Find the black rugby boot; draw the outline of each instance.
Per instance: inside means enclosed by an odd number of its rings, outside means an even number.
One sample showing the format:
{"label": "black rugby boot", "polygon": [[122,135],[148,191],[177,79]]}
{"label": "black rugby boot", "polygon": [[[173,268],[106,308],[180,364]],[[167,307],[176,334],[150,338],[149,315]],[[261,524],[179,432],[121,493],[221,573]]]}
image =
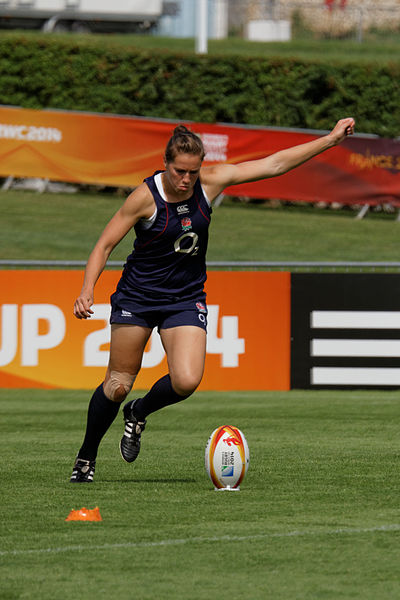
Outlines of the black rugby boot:
{"label": "black rugby boot", "polygon": [[131,401],[126,404],[123,409],[125,425],[125,428],[123,436],[120,442],[120,452],[123,459],[129,463],[135,461],[140,451],[140,447],[141,433],[145,430],[146,420],[139,421],[133,412],[135,401]]}
{"label": "black rugby boot", "polygon": [[70,481],[72,483],[92,483],[95,470],[95,461],[91,461],[77,458],[74,465],[73,470]]}

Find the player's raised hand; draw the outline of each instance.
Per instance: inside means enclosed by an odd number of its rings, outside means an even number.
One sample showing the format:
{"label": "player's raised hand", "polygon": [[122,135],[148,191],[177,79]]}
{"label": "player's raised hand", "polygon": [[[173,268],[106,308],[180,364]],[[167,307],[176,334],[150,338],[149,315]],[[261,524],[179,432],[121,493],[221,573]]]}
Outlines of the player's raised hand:
{"label": "player's raised hand", "polygon": [[329,135],[332,140],[334,145],[341,143],[346,137],[353,134],[355,126],[355,121],[353,117],[350,117],[339,120],[334,128]]}

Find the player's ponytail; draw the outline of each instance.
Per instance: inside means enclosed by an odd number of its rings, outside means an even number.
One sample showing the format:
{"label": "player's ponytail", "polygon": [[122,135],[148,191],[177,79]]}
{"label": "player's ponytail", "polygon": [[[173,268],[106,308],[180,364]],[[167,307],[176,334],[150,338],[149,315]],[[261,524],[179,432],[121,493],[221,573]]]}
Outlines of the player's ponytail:
{"label": "player's ponytail", "polygon": [[195,134],[183,125],[179,125],[174,129],[173,134],[168,142],[165,152],[165,159],[166,163],[172,162],[178,154],[183,153],[197,155],[203,160],[205,153],[202,141],[199,136]]}

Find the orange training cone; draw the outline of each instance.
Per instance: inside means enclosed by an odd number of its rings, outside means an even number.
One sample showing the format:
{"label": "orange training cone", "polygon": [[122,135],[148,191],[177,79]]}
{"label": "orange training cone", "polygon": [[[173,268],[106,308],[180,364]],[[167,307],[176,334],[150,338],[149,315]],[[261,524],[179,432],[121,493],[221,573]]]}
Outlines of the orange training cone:
{"label": "orange training cone", "polygon": [[72,510],[68,516],[65,520],[68,521],[102,521],[102,518],[100,514],[99,507],[92,509],[88,509],[84,507],[78,510]]}

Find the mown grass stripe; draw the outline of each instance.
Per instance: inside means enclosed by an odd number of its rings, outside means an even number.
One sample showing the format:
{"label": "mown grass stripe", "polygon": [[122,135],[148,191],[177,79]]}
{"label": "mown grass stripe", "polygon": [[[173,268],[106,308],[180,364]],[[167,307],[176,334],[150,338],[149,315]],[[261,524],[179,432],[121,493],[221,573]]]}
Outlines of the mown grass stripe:
{"label": "mown grass stripe", "polygon": [[0,556],[14,556],[38,554],[54,554],[66,552],[78,552],[82,551],[86,552],[96,550],[111,550],[125,548],[147,548],[202,543],[234,542],[253,541],[276,538],[302,537],[311,536],[354,535],[373,533],[380,532],[384,533],[400,531],[400,524],[389,524],[367,528],[340,528],[329,530],[297,530],[286,532],[282,532],[259,534],[244,536],[236,536],[192,537],[177,539],[169,539],[151,542],[133,542],[85,546],[79,545],[40,549],[16,550],[0,551]]}

